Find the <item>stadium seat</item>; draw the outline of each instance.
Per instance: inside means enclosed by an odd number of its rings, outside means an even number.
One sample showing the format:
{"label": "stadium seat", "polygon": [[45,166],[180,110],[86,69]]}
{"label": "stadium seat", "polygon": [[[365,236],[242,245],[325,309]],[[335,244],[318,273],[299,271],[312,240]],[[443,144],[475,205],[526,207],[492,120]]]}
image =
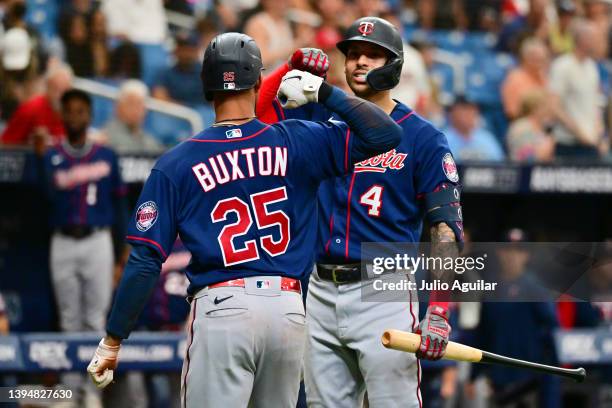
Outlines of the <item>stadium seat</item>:
{"label": "stadium seat", "polygon": [[59,8],[56,0],[27,0],[26,3],[27,8],[26,15],[26,20],[42,37],[44,41],[48,42],[57,36],[57,21],[59,12]]}
{"label": "stadium seat", "polygon": [[136,44],[140,52],[141,60],[141,79],[150,87],[153,85],[160,70],[169,66],[170,64],[170,56],[168,51],[164,45],[160,44]]}
{"label": "stadium seat", "polygon": [[194,135],[188,121],[161,113],[149,111],[145,120],[144,129],[155,137],[160,142],[165,145],[174,145]]}

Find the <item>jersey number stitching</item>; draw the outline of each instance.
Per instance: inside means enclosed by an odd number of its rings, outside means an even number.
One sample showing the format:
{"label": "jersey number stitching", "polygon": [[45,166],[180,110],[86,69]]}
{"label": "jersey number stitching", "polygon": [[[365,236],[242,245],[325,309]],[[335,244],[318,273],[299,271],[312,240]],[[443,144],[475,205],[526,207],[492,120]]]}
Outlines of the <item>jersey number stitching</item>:
{"label": "jersey number stitching", "polygon": [[382,206],[382,194],[384,190],[383,186],[375,184],[368,189],[360,198],[359,203],[363,205],[368,206],[368,215],[376,217],[380,217],[380,213]]}
{"label": "jersey number stitching", "polygon": [[[259,251],[255,240],[249,240],[244,243],[244,247],[237,249],[234,245],[233,239],[247,234],[253,223],[251,212],[248,205],[238,197],[232,197],[218,202],[211,213],[212,223],[226,221],[228,213],[232,212],[236,214],[237,221],[224,226],[217,238],[220,246],[225,267],[259,259]],[[260,246],[268,254],[273,257],[286,253],[290,239],[290,220],[286,213],[281,210],[269,212],[267,206],[287,199],[286,187],[282,187],[249,195],[258,230],[278,225],[279,231],[279,239],[275,240],[271,234],[260,237]]]}

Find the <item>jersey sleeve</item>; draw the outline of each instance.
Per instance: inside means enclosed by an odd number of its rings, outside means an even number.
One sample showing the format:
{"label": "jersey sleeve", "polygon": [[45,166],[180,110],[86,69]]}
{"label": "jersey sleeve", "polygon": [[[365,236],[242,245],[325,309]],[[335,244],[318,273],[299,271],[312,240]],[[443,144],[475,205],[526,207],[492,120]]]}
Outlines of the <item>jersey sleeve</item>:
{"label": "jersey sleeve", "polygon": [[352,139],[349,128],[345,123],[331,120],[326,122],[315,122],[296,120],[289,120],[281,123],[289,138],[289,143],[293,150],[295,159],[299,164],[299,168],[309,173],[314,179],[319,180],[344,175],[349,171],[351,160],[351,149]]}
{"label": "jersey sleeve", "polygon": [[436,130],[424,128],[416,138],[415,151],[415,182],[417,194],[423,194],[432,192],[443,183],[451,183],[455,185],[459,183],[459,176],[457,168],[446,138],[444,134]]}
{"label": "jersey sleeve", "polygon": [[157,169],[153,169],[144,186],[131,219],[128,224],[127,242],[134,244],[143,244],[152,248],[160,254],[162,261],[166,259],[171,249],[177,235],[177,215],[179,203],[179,196],[177,188],[169,178],[161,171]]}

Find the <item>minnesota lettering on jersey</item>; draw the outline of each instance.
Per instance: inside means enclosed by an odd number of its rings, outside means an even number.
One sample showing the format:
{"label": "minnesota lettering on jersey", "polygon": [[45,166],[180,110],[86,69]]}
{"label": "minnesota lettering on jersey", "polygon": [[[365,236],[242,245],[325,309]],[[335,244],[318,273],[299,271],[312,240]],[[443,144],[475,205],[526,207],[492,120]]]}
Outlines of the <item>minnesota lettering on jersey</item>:
{"label": "minnesota lettering on jersey", "polygon": [[96,161],[96,162],[84,164],[77,164],[66,170],[62,169],[56,171],[54,175],[54,180],[57,188],[61,190],[66,190],[85,183],[96,182],[107,176],[111,173],[111,165],[106,161]]}
{"label": "minnesota lettering on jersey", "polygon": [[373,157],[355,164],[354,172],[370,172],[385,173],[387,169],[396,170],[401,170],[404,166],[404,162],[407,156],[406,153],[397,153],[395,148],[385,153]]}
{"label": "minnesota lettering on jersey", "polygon": [[208,162],[202,162],[192,167],[192,171],[205,192],[209,192],[218,186],[237,180],[262,176],[285,176],[287,167],[287,147],[278,147],[262,146],[256,148],[254,147],[224,152],[208,158]]}

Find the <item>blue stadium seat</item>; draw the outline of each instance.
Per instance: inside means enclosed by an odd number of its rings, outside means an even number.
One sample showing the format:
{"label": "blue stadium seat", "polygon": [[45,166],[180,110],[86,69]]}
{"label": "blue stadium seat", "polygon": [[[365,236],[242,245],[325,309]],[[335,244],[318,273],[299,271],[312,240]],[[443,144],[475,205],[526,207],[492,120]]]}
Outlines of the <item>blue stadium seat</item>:
{"label": "blue stadium seat", "polygon": [[159,141],[165,145],[174,145],[194,135],[193,134],[190,124],[186,120],[170,116],[162,113],[149,111],[146,117],[144,127],[146,131],[150,133]]}
{"label": "blue stadium seat", "polygon": [[464,50],[466,46],[466,34],[461,31],[455,31],[437,30],[430,33],[430,38],[434,43],[438,47],[449,51],[456,52]]}
{"label": "blue stadium seat", "polygon": [[57,36],[57,23],[59,12],[59,8],[56,0],[27,0],[26,3],[27,8],[26,15],[26,21],[34,28],[35,28],[45,41],[49,41]]}
{"label": "blue stadium seat", "polygon": [[506,54],[498,54],[490,52],[482,52],[477,54],[472,54],[471,63],[467,66],[466,71],[467,84],[466,85],[466,92],[472,99],[481,104],[494,105],[501,105],[500,88],[502,82],[505,77],[507,72],[514,64],[513,58]]}
{"label": "blue stadium seat", "polygon": [[168,51],[163,44],[136,44],[140,52],[142,72],[141,73],[141,79],[150,87],[153,85],[160,70],[170,66],[170,56]]}
{"label": "blue stadium seat", "polygon": [[111,99],[91,94],[93,105],[93,115],[92,126],[101,130],[112,117],[114,113],[114,101]]}
{"label": "blue stadium seat", "polygon": [[492,51],[497,43],[497,36],[491,33],[479,32],[470,32],[465,34],[465,42],[464,40],[465,49],[472,52],[487,51]]}

